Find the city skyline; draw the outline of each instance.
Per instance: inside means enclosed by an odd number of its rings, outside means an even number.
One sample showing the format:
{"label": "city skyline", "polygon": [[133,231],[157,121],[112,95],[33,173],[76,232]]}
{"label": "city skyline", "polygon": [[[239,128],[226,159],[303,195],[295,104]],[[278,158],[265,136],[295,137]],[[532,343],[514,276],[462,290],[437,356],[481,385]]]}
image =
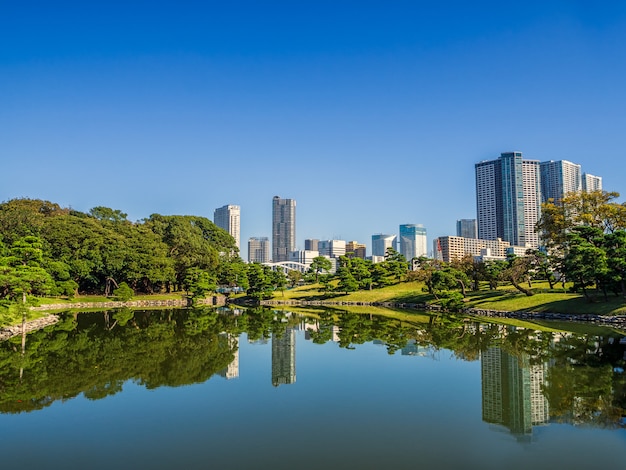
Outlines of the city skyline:
{"label": "city skyline", "polygon": [[355,240],[369,245],[373,233],[396,233],[399,224],[424,224],[430,240],[455,233],[455,221],[476,217],[473,164],[518,149],[530,160],[576,162],[590,175],[602,175],[604,190],[625,193],[626,168],[618,164],[623,146],[626,56],[626,4],[611,1],[591,6],[579,1],[527,2],[517,5],[415,2],[401,1],[388,5],[359,2],[260,5],[256,3],[179,5],[166,0],[157,4],[80,2],[35,2],[4,4],[0,22],[0,148],[5,178],[0,189],[0,201],[23,197],[48,200],[83,212],[100,205],[123,211],[134,222],[154,214],[213,216],[213,209],[227,203],[241,206],[242,257],[249,237],[272,236],[268,202],[276,193],[298,200],[298,248],[303,249],[303,238]]}

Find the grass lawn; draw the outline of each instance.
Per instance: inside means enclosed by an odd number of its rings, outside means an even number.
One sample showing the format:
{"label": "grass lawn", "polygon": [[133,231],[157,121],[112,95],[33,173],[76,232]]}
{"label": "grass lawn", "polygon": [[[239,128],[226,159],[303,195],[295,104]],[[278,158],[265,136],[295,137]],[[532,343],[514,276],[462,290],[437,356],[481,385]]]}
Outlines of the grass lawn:
{"label": "grass lawn", "polygon": [[[626,301],[620,297],[610,296],[606,302],[602,296],[594,297],[594,302],[589,302],[582,294],[565,292],[562,288],[549,289],[548,283],[533,283],[533,289],[536,293],[532,296],[527,296],[510,286],[504,286],[492,291],[481,285],[481,290],[474,292],[468,291],[466,301],[469,307],[508,311],[527,311],[553,313],[578,314],[626,315]],[[330,301],[371,302],[424,303],[431,303],[437,301],[433,296],[424,291],[424,283],[416,282],[403,282],[398,284],[368,291],[360,291],[348,294],[324,293],[320,284],[316,284],[297,287],[284,292],[284,296],[277,292],[274,296],[273,300],[307,300]]]}

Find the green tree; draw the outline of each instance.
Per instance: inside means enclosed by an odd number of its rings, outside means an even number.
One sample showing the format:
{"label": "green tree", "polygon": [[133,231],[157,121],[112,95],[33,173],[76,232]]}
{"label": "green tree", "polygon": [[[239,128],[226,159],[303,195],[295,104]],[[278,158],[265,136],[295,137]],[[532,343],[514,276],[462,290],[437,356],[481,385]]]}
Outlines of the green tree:
{"label": "green tree", "polygon": [[345,292],[346,296],[350,291],[351,292],[358,290],[359,285],[357,281],[352,274],[348,266],[343,266],[338,269],[337,276],[339,280],[336,290],[341,292]]}
{"label": "green tree", "polygon": [[214,292],[216,288],[215,279],[206,271],[194,267],[187,270],[183,285],[185,289],[190,295],[192,299],[204,298],[210,292]]}
{"label": "green tree", "polygon": [[284,291],[288,281],[287,277],[282,267],[278,266],[275,270],[270,272],[270,281],[272,285],[275,290],[279,290],[284,296]]}
{"label": "green tree", "polygon": [[292,288],[294,287],[301,281],[302,277],[302,273],[298,270],[289,270],[287,274],[287,276],[289,283]]}
{"label": "green tree", "polygon": [[247,290],[247,295],[258,300],[266,299],[271,297],[273,288],[272,279],[272,272],[270,268],[259,263],[250,263],[248,266],[248,270],[247,275],[249,286]]}
{"label": "green tree", "polygon": [[317,283],[319,280],[319,274],[330,271],[332,269],[332,265],[331,260],[323,256],[318,256],[313,259],[311,263],[310,268],[315,274],[315,282]]}
{"label": "green tree", "polygon": [[607,264],[608,272],[607,276],[611,283],[614,292],[621,293],[622,297],[626,298],[626,231],[620,230],[605,235],[604,240],[604,247],[607,257]]}
{"label": "green tree", "polygon": [[563,266],[567,278],[574,282],[574,289],[580,288],[588,302],[592,300],[586,288],[590,286],[599,284],[602,278],[608,274],[608,266],[606,252],[599,245],[603,244],[604,235],[601,229],[597,227],[583,226],[573,227],[571,232],[567,234],[567,248]]}
{"label": "green tree", "polygon": [[532,265],[531,257],[520,257],[513,255],[508,255],[506,262],[506,266],[500,273],[501,280],[502,279],[509,282],[518,290],[528,296],[533,296],[533,291],[522,286],[522,282],[530,282],[530,270]]}
{"label": "green tree", "polygon": [[406,258],[402,254],[398,252],[393,248],[389,247],[386,251],[385,258],[386,267],[390,275],[395,278],[397,282],[401,281],[406,275],[408,271],[408,264]]}
{"label": "green tree", "polygon": [[123,301],[131,300],[134,294],[133,290],[126,282],[122,282],[115,290],[114,288],[113,294],[116,300]]}

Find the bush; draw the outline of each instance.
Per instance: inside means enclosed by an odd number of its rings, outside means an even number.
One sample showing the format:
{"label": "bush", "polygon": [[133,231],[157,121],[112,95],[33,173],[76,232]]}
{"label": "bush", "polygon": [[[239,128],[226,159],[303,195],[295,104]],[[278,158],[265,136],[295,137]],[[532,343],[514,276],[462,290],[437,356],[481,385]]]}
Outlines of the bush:
{"label": "bush", "polygon": [[119,288],[114,289],[113,293],[115,300],[122,301],[129,301],[134,295],[134,291],[127,283],[123,282],[117,287]]}

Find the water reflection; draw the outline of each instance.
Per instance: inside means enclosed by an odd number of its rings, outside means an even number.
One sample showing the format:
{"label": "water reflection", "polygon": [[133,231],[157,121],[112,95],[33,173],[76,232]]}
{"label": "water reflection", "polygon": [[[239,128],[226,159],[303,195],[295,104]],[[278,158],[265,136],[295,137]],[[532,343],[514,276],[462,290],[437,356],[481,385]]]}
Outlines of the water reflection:
{"label": "water reflection", "polygon": [[543,388],[546,378],[547,364],[539,364],[531,365],[528,354],[523,354],[519,357],[515,357],[498,347],[493,347],[481,353],[482,413],[484,422],[502,425],[509,429],[519,440],[527,440],[532,433],[532,427],[537,425],[546,424],[549,420],[549,409],[548,402],[543,393]]}
{"label": "water reflection", "polygon": [[296,340],[296,332],[294,328],[288,328],[281,334],[276,332],[272,336],[272,385],[276,387],[285,384],[292,384],[296,382],[295,362]]}
{"label": "water reflection", "polygon": [[285,311],[262,309],[237,311],[204,309],[193,310],[139,311],[123,310],[105,313],[67,314],[58,324],[28,335],[23,355],[20,337],[0,343],[0,413],[15,413],[42,409],[57,400],[65,400],[82,394],[88,399],[97,400],[120,392],[124,383],[130,380],[147,388],[172,387],[205,382],[214,375],[230,379],[239,377],[239,343],[241,334],[246,334],[249,342],[265,344],[271,341],[271,382],[274,387],[296,383],[296,339],[298,335],[315,344],[334,342],[342,349],[357,349],[360,344],[374,342],[382,344],[388,354],[436,358],[440,351],[449,351],[463,361],[480,361],[483,421],[511,433],[520,441],[529,441],[534,427],[553,422],[591,425],[597,427],[623,427],[626,402],[625,345],[619,343],[620,334],[606,330],[584,332],[538,331],[534,329],[475,322],[465,318],[399,314],[384,316],[325,310],[301,316]]}

